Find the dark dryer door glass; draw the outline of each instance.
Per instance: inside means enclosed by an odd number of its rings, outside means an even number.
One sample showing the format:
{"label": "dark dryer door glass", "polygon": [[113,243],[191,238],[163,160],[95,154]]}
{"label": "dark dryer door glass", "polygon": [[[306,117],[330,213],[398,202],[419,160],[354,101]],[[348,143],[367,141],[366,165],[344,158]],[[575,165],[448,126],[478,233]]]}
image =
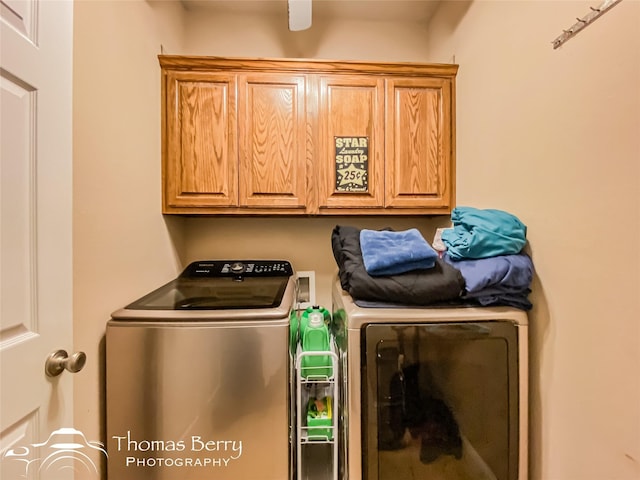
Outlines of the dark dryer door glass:
{"label": "dark dryer door glass", "polygon": [[366,349],[364,353],[365,370],[362,395],[364,399],[363,434],[364,451],[363,466],[366,480],[428,479],[452,478],[470,480],[516,480],[518,472],[518,383],[517,328],[510,322],[497,322],[413,324],[369,324],[364,330]]}

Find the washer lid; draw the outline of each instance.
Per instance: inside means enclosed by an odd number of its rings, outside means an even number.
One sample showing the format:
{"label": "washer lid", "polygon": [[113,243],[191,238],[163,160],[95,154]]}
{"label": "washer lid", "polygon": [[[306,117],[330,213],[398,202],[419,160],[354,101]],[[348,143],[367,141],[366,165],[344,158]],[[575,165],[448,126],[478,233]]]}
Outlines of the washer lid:
{"label": "washer lid", "polygon": [[293,271],[288,261],[248,261],[202,261],[191,263],[179,277],[127,306],[128,310],[205,310],[274,308],[280,305],[286,288]]}

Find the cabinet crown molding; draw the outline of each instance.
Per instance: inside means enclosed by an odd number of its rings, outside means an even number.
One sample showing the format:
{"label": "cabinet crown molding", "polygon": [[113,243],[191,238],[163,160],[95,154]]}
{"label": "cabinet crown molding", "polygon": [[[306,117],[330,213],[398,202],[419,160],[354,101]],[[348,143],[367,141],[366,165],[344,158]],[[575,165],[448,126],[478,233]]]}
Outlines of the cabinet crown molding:
{"label": "cabinet crown molding", "polygon": [[409,75],[422,75],[453,78],[457,75],[459,65],[455,64],[400,62],[383,62],[297,58],[253,58],[201,56],[158,55],[160,66],[164,69],[183,71],[222,71],[227,70],[264,71],[302,73],[343,73],[378,74],[404,76]]}

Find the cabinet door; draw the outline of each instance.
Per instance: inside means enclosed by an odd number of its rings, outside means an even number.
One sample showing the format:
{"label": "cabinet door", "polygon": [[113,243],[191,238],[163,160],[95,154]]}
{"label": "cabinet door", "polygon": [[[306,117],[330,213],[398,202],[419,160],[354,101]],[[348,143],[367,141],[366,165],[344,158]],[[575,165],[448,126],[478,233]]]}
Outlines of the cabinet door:
{"label": "cabinet door", "polygon": [[236,78],[235,74],[191,72],[167,72],[164,100],[164,116],[166,137],[163,142],[163,163],[164,186],[164,210],[169,210],[173,207],[212,207],[237,205],[237,161]]}
{"label": "cabinet door", "polygon": [[264,74],[257,73],[242,75],[239,80],[239,204],[244,207],[299,208],[303,209],[306,203],[306,141],[305,75],[298,76],[272,73]]}
{"label": "cabinet door", "polygon": [[382,207],[384,200],[384,168],[383,164],[384,144],[384,81],[381,77],[348,75],[329,75],[319,77],[319,105],[318,120],[319,124],[318,155],[320,208],[369,208]]}
{"label": "cabinet door", "polygon": [[403,208],[423,207],[430,208],[449,208],[453,194],[451,179],[453,174],[452,169],[452,86],[450,80],[437,78],[409,78],[402,77],[386,79],[387,116],[386,121],[386,167],[385,206]]}

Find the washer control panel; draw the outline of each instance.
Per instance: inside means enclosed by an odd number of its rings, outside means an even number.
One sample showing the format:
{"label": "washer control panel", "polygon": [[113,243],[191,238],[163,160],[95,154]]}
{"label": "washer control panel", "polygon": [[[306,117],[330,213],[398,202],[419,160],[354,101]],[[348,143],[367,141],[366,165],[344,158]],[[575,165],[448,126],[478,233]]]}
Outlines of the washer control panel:
{"label": "washer control panel", "polygon": [[291,265],[288,261],[278,260],[215,260],[213,261],[199,261],[191,263],[182,273],[179,277],[184,278],[238,277],[236,276],[253,277],[287,277],[293,275],[293,269]]}

